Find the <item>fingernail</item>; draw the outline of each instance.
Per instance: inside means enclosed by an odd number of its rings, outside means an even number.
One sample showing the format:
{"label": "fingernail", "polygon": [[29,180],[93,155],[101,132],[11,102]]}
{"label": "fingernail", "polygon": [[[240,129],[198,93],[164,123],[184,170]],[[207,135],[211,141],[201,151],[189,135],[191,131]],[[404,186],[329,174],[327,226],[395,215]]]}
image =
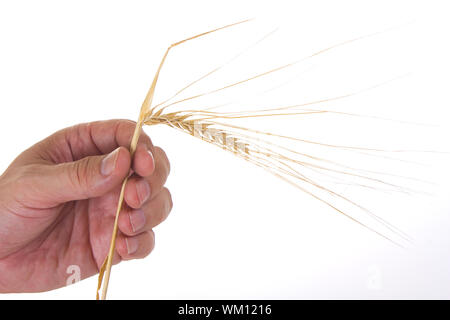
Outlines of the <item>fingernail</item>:
{"label": "fingernail", "polygon": [[136,189],[138,197],[139,200],[141,204],[143,203],[149,198],[150,194],[150,187],[148,181],[144,179],[142,179],[136,182]]}
{"label": "fingernail", "polygon": [[119,148],[118,148],[112,152],[108,155],[102,160],[101,169],[101,171],[102,175],[107,176],[108,176],[113,173],[114,169],[115,169],[117,157],[119,152]]}
{"label": "fingernail", "polygon": [[137,251],[139,244],[138,240],[136,238],[132,237],[127,237],[126,240],[127,250],[129,255],[134,253]]}
{"label": "fingernail", "polygon": [[146,218],[144,213],[142,210],[138,209],[139,210],[132,211],[129,216],[133,232],[137,232],[142,229],[145,225],[146,221]]}
{"label": "fingernail", "polygon": [[155,169],[155,162],[153,154],[150,150],[148,152],[152,160],[153,170]]}

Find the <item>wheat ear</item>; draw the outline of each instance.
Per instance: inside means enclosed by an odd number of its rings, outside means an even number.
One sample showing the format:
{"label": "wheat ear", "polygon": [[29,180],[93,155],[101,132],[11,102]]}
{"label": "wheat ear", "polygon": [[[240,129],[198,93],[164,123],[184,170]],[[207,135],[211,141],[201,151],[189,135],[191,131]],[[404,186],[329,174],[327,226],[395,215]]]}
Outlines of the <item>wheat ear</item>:
{"label": "wheat ear", "polygon": [[[231,24],[205,32],[196,35],[174,43],[167,48],[159,65],[147,94],[142,105],[131,142],[129,150],[132,158],[134,156],[142,127],[144,123],[144,119],[151,117],[152,112],[151,108],[155,90],[161,69],[171,49],[181,44],[223,29],[228,28],[248,21],[250,20],[244,20],[239,22]],[[101,296],[101,300],[105,300],[107,295],[108,286],[111,272],[113,255],[114,257],[116,239],[118,228],[118,219],[123,205],[125,188],[128,181],[128,177],[123,181],[120,193],[117,209],[116,211],[114,224],[109,251],[99,271],[98,284],[96,295],[96,299],[99,300],[99,290],[103,287]]]}
{"label": "wheat ear", "polygon": [[[225,65],[237,58],[240,54],[177,91],[173,96],[152,107],[153,98],[160,71],[171,49],[190,40],[248,21],[246,20],[206,32],[197,35],[175,43],[168,47],[161,61],[141,109],[130,147],[130,154],[134,155],[142,126],[163,124],[193,136],[223,149],[269,172],[326,205],[351,220],[395,244],[401,245],[391,237],[397,237],[404,241],[412,241],[405,233],[352,200],[323,185],[307,172],[318,173],[326,177],[351,177],[359,180],[353,184],[360,187],[378,190],[382,187],[389,191],[403,192],[407,194],[417,191],[369,175],[381,175],[404,179],[419,180],[399,175],[354,168],[348,165],[299,151],[271,142],[272,137],[292,143],[299,143],[336,150],[341,150],[402,161],[407,161],[389,157],[384,154],[390,153],[417,152],[413,150],[387,150],[357,146],[341,145],[303,139],[244,127],[225,122],[234,119],[317,115],[325,113],[351,117],[366,117],[381,120],[393,120],[352,113],[310,108],[310,106],[348,98],[364,91],[378,87],[384,83],[363,90],[352,92],[347,94],[299,104],[271,107],[252,111],[222,112],[210,111],[224,106],[215,106],[193,110],[168,111],[168,109],[187,101],[214,94],[262,77],[266,77],[313,57],[358,40],[382,33],[379,32],[342,42],[316,52],[309,56],[261,73],[240,80],[222,87],[171,102],[176,96],[220,70]],[[97,299],[99,299],[99,292],[103,285],[101,300],[106,298],[118,228],[118,219],[123,203],[125,185],[129,179],[124,179],[119,199],[109,252],[100,270],[97,291]],[[389,236],[350,215],[338,206],[320,196],[321,193],[338,200],[363,212],[391,234]],[[254,44],[263,41],[270,33]]]}

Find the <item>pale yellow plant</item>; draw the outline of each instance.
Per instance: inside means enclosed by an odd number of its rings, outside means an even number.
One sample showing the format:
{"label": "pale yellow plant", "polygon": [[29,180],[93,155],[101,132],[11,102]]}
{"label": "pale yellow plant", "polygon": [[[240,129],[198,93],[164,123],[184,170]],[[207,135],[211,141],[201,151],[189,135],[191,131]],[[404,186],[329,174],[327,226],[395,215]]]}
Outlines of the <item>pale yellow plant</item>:
{"label": "pale yellow plant", "polygon": [[[308,57],[263,72],[219,88],[174,101],[173,100],[190,87],[221,69],[223,66],[217,67],[181,89],[168,99],[154,106],[152,104],[155,90],[161,70],[171,49],[188,41],[246,22],[242,21],[196,35],[175,43],[168,47],[160,63],[141,108],[132,140],[130,144],[130,154],[134,154],[143,125],[166,125],[214,145],[266,170],[323,203],[357,223],[387,239],[393,241],[390,237],[355,218],[318,194],[322,193],[342,201],[364,212],[388,231],[406,241],[410,240],[408,236],[381,218],[352,200],[326,187],[307,173],[318,174],[335,179],[342,177],[350,177],[357,180],[356,184],[361,187],[372,189],[380,188],[407,193],[413,191],[397,184],[387,182],[380,178],[371,176],[371,174],[388,175],[384,173],[353,168],[338,162],[313,155],[273,141],[273,137],[292,143],[298,143],[351,152],[369,153],[374,152],[403,152],[408,150],[389,150],[330,144],[252,129],[231,123],[235,119],[271,118],[320,114],[336,114],[344,116],[364,117],[358,114],[319,109],[313,109],[311,106],[344,99],[360,92],[355,92],[300,104],[281,106],[249,111],[222,112],[213,110],[222,106],[211,107],[198,110],[190,110],[168,111],[173,107],[187,101],[214,94],[288,68],[308,58],[316,56],[339,46],[361,39],[362,37],[343,42],[316,52]],[[125,188],[128,178],[123,181],[118,203],[109,252],[100,270],[97,291],[97,300],[102,287],[101,300],[106,299],[118,227],[118,219],[123,205]]]}

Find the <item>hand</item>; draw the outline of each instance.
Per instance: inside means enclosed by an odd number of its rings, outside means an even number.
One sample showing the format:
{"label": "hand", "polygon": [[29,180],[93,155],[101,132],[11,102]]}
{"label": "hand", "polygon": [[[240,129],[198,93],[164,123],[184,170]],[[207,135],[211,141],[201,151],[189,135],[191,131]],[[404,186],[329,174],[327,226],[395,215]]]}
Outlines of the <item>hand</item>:
{"label": "hand", "polygon": [[125,190],[125,205],[120,215],[114,262],[146,257],[154,247],[154,234],[152,229],[167,217],[172,207],[170,192],[163,187],[170,169],[168,160],[163,150],[153,146],[149,137],[142,132],[133,161],[127,151],[136,123],[125,120],[112,120],[83,124],[61,130],[25,151],[12,163],[0,178],[0,292],[35,292],[51,290],[66,285],[68,266],[79,266],[82,279],[97,274],[108,252],[121,185],[125,177],[131,174]]}

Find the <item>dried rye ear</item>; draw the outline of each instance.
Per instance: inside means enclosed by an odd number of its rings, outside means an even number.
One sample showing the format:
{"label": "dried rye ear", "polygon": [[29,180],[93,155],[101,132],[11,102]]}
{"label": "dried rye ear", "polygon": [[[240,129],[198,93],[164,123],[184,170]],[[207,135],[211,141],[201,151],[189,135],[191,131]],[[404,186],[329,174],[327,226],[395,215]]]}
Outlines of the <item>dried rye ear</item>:
{"label": "dried rye ear", "polygon": [[[277,106],[257,110],[228,112],[216,111],[224,105],[198,109],[171,110],[184,102],[220,92],[281,71],[310,58],[317,56],[338,47],[381,33],[379,32],[345,41],[316,52],[306,57],[231,83],[222,87],[171,102],[175,98],[189,88],[220,70],[224,65],[215,68],[179,90],[167,100],[152,106],[155,89],[162,67],[171,49],[185,42],[249,21],[245,20],[202,33],[175,43],[168,47],[161,61],[142,106],[130,146],[130,154],[134,155],[142,126],[163,124],[214,145],[266,170],[353,221],[399,246],[401,242],[410,242],[410,238],[403,232],[366,208],[321,183],[319,176],[342,181],[347,184],[346,178],[351,178],[350,184],[363,188],[378,190],[399,192],[409,194],[417,191],[403,185],[387,181],[387,177],[420,181],[409,177],[355,168],[341,162],[300,151],[305,145],[323,148],[327,150],[362,154],[389,159],[392,154],[418,151],[412,150],[388,150],[346,145],[340,145],[304,139],[243,127],[231,122],[235,119],[280,118],[298,116],[310,116],[320,114],[333,114],[337,116],[375,118],[383,120],[391,120],[352,113],[313,108],[313,106],[347,98],[377,87],[384,83],[362,90],[328,98],[291,105]],[[118,219],[123,205],[125,188],[128,178],[123,181],[116,213],[110,248],[99,273],[97,292],[97,299],[102,288],[101,300],[106,299],[112,264],[118,227]],[[341,202],[341,206],[350,207],[366,215],[375,226],[371,226],[350,214],[339,206],[324,197],[335,199]],[[271,32],[257,42],[261,42],[271,34]],[[286,143],[277,143],[274,138]]]}

